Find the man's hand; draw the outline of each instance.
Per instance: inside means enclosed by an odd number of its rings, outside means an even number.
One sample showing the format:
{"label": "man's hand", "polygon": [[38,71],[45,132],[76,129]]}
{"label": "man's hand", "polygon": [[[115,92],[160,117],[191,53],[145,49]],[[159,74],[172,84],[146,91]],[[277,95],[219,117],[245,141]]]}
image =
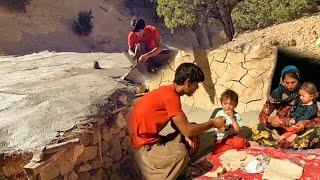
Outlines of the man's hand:
{"label": "man's hand", "polygon": [[147,54],[144,54],[140,56],[139,61],[146,62],[149,58]]}
{"label": "man's hand", "polygon": [[234,116],[234,111],[232,110],[226,110],[225,112],[229,117],[233,118]]}
{"label": "man's hand", "polygon": [[135,62],[138,62],[138,57],[135,55],[132,57]]}
{"label": "man's hand", "polygon": [[212,119],[211,120],[213,124],[213,128],[214,127],[218,129],[224,129],[225,127],[226,119],[224,117],[220,116],[219,116],[217,117],[216,117]]}

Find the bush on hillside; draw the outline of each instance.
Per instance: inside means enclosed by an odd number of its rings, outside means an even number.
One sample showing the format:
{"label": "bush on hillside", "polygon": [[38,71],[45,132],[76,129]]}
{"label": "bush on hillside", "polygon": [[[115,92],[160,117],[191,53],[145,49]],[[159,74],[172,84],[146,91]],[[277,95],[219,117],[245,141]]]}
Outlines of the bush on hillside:
{"label": "bush on hillside", "polygon": [[157,14],[163,17],[166,26],[170,29],[174,29],[180,26],[185,26],[193,28],[199,25],[203,26],[219,23],[223,26],[227,38],[230,42],[233,38],[234,34],[234,29],[233,22],[231,18],[231,14],[234,8],[241,0],[178,0],[152,0],[152,2],[156,2],[157,6]]}
{"label": "bush on hillside", "polygon": [[26,7],[30,4],[31,0],[7,0],[7,3],[8,7],[9,7],[16,10],[24,12],[26,12]]}
{"label": "bush on hillside", "polygon": [[73,24],[73,29],[78,35],[82,35],[87,36],[92,32],[93,27],[93,23],[92,19],[94,18],[91,10],[87,11],[81,11],[78,13],[78,17],[77,21],[74,21]]}
{"label": "bush on hillside", "polygon": [[305,13],[312,13],[317,11],[317,6],[314,0],[245,0],[237,5],[234,10],[232,14],[233,19],[236,29],[241,31],[244,30],[260,28],[268,26],[273,24],[285,22],[302,16]]}

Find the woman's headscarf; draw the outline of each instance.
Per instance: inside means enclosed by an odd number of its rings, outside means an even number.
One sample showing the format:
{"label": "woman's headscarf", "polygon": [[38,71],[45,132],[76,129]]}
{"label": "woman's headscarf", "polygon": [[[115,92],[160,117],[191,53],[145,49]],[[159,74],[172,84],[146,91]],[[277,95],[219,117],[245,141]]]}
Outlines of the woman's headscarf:
{"label": "woman's headscarf", "polygon": [[300,81],[300,75],[299,71],[297,67],[292,65],[287,65],[289,66],[286,66],[282,69],[279,87],[274,90],[271,94],[267,100],[267,102],[274,104],[289,104],[293,103],[295,99],[299,96],[299,94],[298,90],[299,84],[296,86],[298,86],[295,91],[290,91],[284,87],[283,82],[284,76],[290,72],[295,73],[298,78],[298,81]]}

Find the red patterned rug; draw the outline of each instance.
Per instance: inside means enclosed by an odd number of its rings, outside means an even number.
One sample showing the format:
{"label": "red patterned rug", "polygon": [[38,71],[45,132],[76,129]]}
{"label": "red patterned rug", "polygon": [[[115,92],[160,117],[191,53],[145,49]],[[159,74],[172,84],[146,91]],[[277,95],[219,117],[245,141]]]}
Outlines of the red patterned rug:
{"label": "red patterned rug", "polygon": [[[304,168],[303,173],[300,179],[303,180],[319,180],[320,176],[320,149],[306,150],[282,150],[273,148],[255,147],[251,147],[240,151],[245,151],[246,153],[255,155],[262,154],[267,154],[274,158],[279,159],[287,159],[294,163],[295,163]],[[219,178],[228,179],[234,179],[255,180],[262,180],[262,173],[250,174],[245,172],[239,169],[238,169],[234,171],[229,171],[219,176]],[[220,154],[208,155],[207,160],[213,164],[213,168],[209,172],[213,172],[221,166],[219,156],[224,153],[218,153]],[[203,175],[195,179],[202,180],[208,180],[213,178]]]}

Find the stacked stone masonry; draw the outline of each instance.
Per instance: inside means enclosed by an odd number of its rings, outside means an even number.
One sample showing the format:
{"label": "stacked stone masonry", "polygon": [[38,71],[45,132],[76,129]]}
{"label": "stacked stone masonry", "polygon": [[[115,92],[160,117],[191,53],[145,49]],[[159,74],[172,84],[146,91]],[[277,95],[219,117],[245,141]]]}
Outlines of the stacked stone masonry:
{"label": "stacked stone masonry", "polygon": [[182,102],[187,105],[199,107],[205,109],[212,109],[220,105],[219,97],[224,90],[229,88],[235,90],[239,95],[239,103],[237,107],[237,112],[244,112],[260,110],[258,108],[262,106],[266,99],[272,82],[272,78],[276,64],[277,56],[277,49],[273,46],[264,46],[257,44],[259,45],[237,45],[231,49],[221,48],[210,52],[192,51],[187,52],[183,51],[178,52],[176,58],[162,69],[157,75],[153,76],[147,85],[149,89],[154,89],[162,85],[171,84],[174,77],[175,70],[182,62],[191,62],[200,66],[203,70],[205,74],[205,82],[201,84],[199,88],[195,93],[192,98],[188,97],[182,97]]}
{"label": "stacked stone masonry", "polygon": [[127,89],[118,89],[109,97],[107,105],[103,105],[102,110],[98,115],[79,122],[71,129],[67,131],[61,132],[57,135],[57,139],[53,140],[50,144],[44,147],[8,152],[0,155],[0,179],[25,179],[44,180],[53,179],[74,180],[78,179],[89,180],[113,179],[111,180],[124,179],[139,179],[140,175],[137,167],[133,160],[132,151],[128,134],[127,121],[130,107],[134,92]]}

